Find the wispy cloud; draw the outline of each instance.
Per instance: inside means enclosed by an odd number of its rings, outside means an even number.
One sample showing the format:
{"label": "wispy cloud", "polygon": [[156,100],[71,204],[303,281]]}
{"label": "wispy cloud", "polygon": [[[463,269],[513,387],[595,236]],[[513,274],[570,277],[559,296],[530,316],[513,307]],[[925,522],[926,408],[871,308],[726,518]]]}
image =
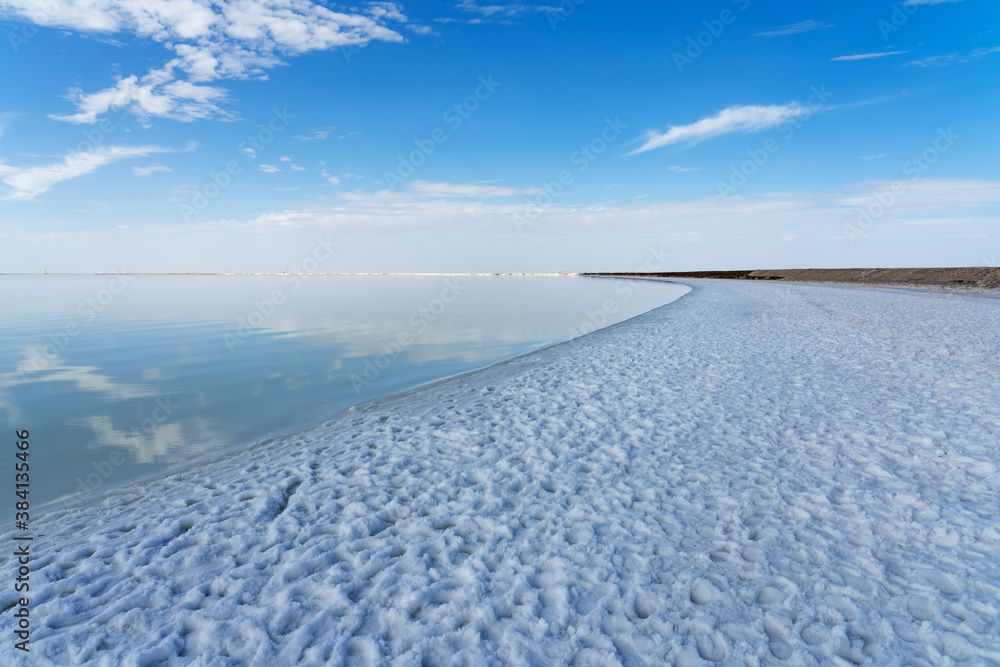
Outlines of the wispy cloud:
{"label": "wispy cloud", "polygon": [[945,55],[933,56],[905,63],[908,66],[918,66],[922,67],[941,66],[956,63],[964,63],[977,61],[982,59],[989,55],[1000,52],[1000,46],[996,47],[982,47],[965,54],[959,53],[953,53]]}
{"label": "wispy cloud", "polygon": [[374,18],[378,20],[390,20],[399,22],[403,22],[407,21],[407,17],[403,14],[399,5],[393,2],[379,1],[377,2],[369,2],[367,13]]}
{"label": "wispy cloud", "polygon": [[44,26],[104,36],[126,34],[161,43],[175,56],[143,76],[132,75],[99,92],[72,91],[69,98],[77,105],[77,113],[52,116],[69,122],[90,123],[110,109],[125,107],[140,116],[156,116],[186,120],[226,115],[217,104],[225,98],[225,90],[204,83],[219,80],[266,78],[266,71],[295,55],[347,46],[363,46],[375,40],[402,43],[405,39],[386,24],[409,21],[394,2],[370,2],[366,6],[337,12],[314,0],[219,0],[210,3],[193,0],[102,0],[94,3],[75,0],[0,0],[6,15]]}
{"label": "wispy cloud", "polygon": [[682,173],[698,171],[702,169],[702,167],[689,167],[673,166],[669,166],[668,170],[679,173]]}
{"label": "wispy cloud", "polygon": [[75,123],[93,123],[103,114],[114,109],[127,109],[141,121],[153,116],[189,121],[215,116],[230,117],[217,105],[226,99],[226,92],[222,88],[175,80],[174,70],[180,61],[174,59],[161,68],[152,70],[143,77],[131,76],[118,80],[116,84],[97,93],[88,94],[79,89],[72,89],[67,96],[78,107],[75,114],[51,114],[52,119]]}
{"label": "wispy cloud", "polygon": [[[44,193],[60,182],[88,174],[104,166],[123,159],[143,157],[158,153],[176,152],[176,149],[157,146],[107,146],[95,148],[91,151],[79,153],[72,153],[64,157],[62,161],[49,165],[24,168],[0,163],[0,180],[9,187],[14,191],[7,194],[3,198],[13,200],[31,200]],[[194,149],[192,144],[186,150]]]}
{"label": "wispy cloud", "polygon": [[901,5],[907,6],[930,5],[940,4],[952,2],[958,2],[962,0],[906,0]]}
{"label": "wispy cloud", "polygon": [[261,164],[257,167],[261,172],[268,173],[276,173],[281,171],[279,167],[275,165]]}
{"label": "wispy cloud", "polygon": [[887,157],[888,155],[884,153],[880,154],[879,154],[864,156],[859,157],[859,159],[867,160],[874,159],[879,159]]}
{"label": "wispy cloud", "polygon": [[298,165],[293,161],[291,157],[287,156],[280,156],[279,161],[288,163],[289,169],[293,171],[303,171],[306,169]]}
{"label": "wispy cloud", "polygon": [[[122,257],[142,263],[126,270],[167,271],[217,271],[226,266],[244,266],[251,271],[280,271],[287,268],[282,259],[314,244],[317,234],[329,234],[358,251],[343,255],[337,271],[500,271],[615,270],[634,265],[637,239],[657,238],[672,247],[683,248],[684,268],[783,265],[796,260],[804,265],[849,262],[857,254],[837,251],[833,244],[848,242],[841,229],[893,185],[889,179],[802,191],[783,191],[649,203],[653,197],[635,202],[622,193],[623,204],[596,203],[587,207],[568,200],[547,207],[531,229],[532,243],[512,232],[512,216],[525,213],[524,198],[419,197],[406,191],[350,192],[297,209],[282,209],[241,222],[218,220],[202,224],[150,226],[108,230],[101,236],[82,228],[59,233],[41,229],[17,239],[17,252],[4,257],[8,271],[32,271],[38,257],[59,255],[59,269],[71,271],[121,270]],[[943,233],[989,233],[1000,225],[995,206],[1000,204],[1000,181],[921,178],[918,187],[908,187],[879,220],[877,230],[885,239],[868,239],[885,264],[904,266],[918,260],[933,263],[970,261],[968,246],[950,252],[939,243]],[[800,240],[794,251],[773,252],[780,239],[793,234]],[[449,239],[448,248],[442,251],[441,238]],[[914,256],[915,247],[927,249]]]}
{"label": "wispy cloud", "polygon": [[340,184],[340,179],[336,176],[329,174],[325,168],[321,168],[321,174],[326,181],[331,185],[336,186]]}
{"label": "wispy cloud", "polygon": [[329,135],[331,131],[329,130],[316,130],[307,135],[295,135],[294,139],[304,142],[320,140],[326,139]]}
{"label": "wispy cloud", "polygon": [[872,59],[909,53],[906,49],[899,51],[877,52],[871,53],[867,53],[839,56],[831,59],[833,61],[851,61]]}
{"label": "wispy cloud", "polygon": [[407,191],[417,197],[448,198],[452,197],[490,199],[497,198],[543,194],[545,190],[538,188],[532,188],[520,189],[515,187],[466,184],[437,183],[417,180],[408,186]]}
{"label": "wispy cloud", "polygon": [[142,177],[148,176],[156,172],[172,172],[171,168],[167,166],[156,164],[158,165],[142,166],[133,166],[132,171],[134,175]]}
{"label": "wispy cloud", "polygon": [[526,4],[518,1],[503,3],[495,2],[488,4],[481,5],[475,0],[461,0],[455,5],[458,9],[475,16],[470,22],[479,23],[490,21],[507,20],[544,11],[559,11],[558,8]]}
{"label": "wispy cloud", "polygon": [[803,33],[815,30],[836,27],[832,24],[824,23],[812,19],[790,24],[769,28],[761,32],[755,33],[755,36],[762,37],[771,37],[791,35]]}
{"label": "wispy cloud", "polygon": [[670,126],[666,132],[648,131],[644,145],[629,154],[633,155],[680,142],[688,142],[692,145],[706,139],[735,132],[748,133],[757,132],[775,127],[794,117],[810,113],[808,108],[798,103],[782,105],[759,105],[731,106],[714,115],[687,125]]}

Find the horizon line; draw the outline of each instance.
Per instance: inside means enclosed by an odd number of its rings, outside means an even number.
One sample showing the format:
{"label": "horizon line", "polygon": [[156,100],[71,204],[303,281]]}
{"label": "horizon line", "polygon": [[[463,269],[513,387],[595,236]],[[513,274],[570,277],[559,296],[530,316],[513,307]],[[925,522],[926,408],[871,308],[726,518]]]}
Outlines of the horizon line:
{"label": "horizon line", "polygon": [[567,275],[571,276],[584,275],[580,272],[134,272],[114,271],[92,272],[49,272],[0,272],[0,276],[97,276],[192,275],[245,276],[249,275],[282,276],[286,275],[303,276],[321,275],[334,276],[364,276],[385,275],[408,276],[548,276]]}

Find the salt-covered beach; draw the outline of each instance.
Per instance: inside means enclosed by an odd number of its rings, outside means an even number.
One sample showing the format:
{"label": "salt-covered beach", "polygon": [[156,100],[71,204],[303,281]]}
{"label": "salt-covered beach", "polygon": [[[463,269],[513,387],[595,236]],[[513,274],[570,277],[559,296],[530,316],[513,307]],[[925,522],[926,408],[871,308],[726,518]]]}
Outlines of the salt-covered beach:
{"label": "salt-covered beach", "polygon": [[[1000,664],[1000,295],[912,289],[691,280],[693,291],[671,304],[604,330],[346,412],[315,429],[267,441],[176,473],[125,486],[97,500],[52,510],[33,523],[31,591],[31,664],[168,665],[479,665],[810,664],[927,665]],[[0,663],[17,664],[25,658],[9,641],[0,645]],[[8,627],[17,598],[9,587],[1,594]],[[8,549],[1,567],[10,582],[18,565]]]}

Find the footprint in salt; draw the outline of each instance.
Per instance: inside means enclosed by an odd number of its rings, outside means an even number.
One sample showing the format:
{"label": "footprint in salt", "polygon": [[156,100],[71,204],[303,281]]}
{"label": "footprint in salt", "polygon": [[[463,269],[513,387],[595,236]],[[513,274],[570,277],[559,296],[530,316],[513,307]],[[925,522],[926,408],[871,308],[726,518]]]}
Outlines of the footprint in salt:
{"label": "footprint in salt", "polygon": [[952,596],[959,595],[962,591],[962,586],[955,578],[950,575],[943,572],[932,572],[927,577],[928,582],[935,586],[939,591],[945,595]]}
{"label": "footprint in salt", "polygon": [[721,592],[712,584],[705,580],[698,580],[692,588],[690,594],[691,601],[699,605],[706,605],[712,603],[718,596]]}
{"label": "footprint in salt", "polygon": [[817,623],[813,623],[803,628],[800,635],[805,643],[812,645],[819,645],[830,641],[832,635],[829,629],[822,625]]}
{"label": "footprint in salt", "polygon": [[784,592],[777,588],[772,586],[766,586],[757,594],[756,601],[762,605],[775,605],[780,603],[784,600],[785,596]]}
{"label": "footprint in salt", "polygon": [[785,639],[786,635],[786,630],[778,619],[770,616],[765,616],[763,624],[764,631],[768,638],[768,647],[773,656],[779,659],[784,660],[788,659],[793,653],[793,649]]}
{"label": "footprint in salt", "polygon": [[639,591],[634,601],[634,610],[637,617],[644,620],[657,613],[663,609],[663,604],[660,598],[647,591]]}
{"label": "footprint in salt", "polygon": [[907,608],[912,617],[919,621],[927,621],[933,619],[936,613],[934,605],[929,599],[918,596],[914,596],[908,601]]}
{"label": "footprint in salt", "polygon": [[724,638],[718,634],[699,635],[696,639],[696,646],[699,656],[703,659],[712,662],[721,662],[725,660],[727,656],[727,646]]}

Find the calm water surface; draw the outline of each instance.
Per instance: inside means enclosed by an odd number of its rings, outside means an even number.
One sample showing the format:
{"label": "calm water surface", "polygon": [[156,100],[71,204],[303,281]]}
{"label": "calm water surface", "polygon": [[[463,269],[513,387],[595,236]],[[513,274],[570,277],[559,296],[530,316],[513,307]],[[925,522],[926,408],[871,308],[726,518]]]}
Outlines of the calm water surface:
{"label": "calm water surface", "polygon": [[[0,277],[0,422],[11,440],[16,429],[31,430],[31,496],[33,506],[107,488],[206,454],[326,420],[350,406],[443,377],[484,366],[639,314],[679,298],[688,288],[670,283],[568,277],[234,276],[61,277]],[[12,518],[13,499],[6,500],[1,524]],[[13,488],[13,464],[3,467],[8,489]]]}

